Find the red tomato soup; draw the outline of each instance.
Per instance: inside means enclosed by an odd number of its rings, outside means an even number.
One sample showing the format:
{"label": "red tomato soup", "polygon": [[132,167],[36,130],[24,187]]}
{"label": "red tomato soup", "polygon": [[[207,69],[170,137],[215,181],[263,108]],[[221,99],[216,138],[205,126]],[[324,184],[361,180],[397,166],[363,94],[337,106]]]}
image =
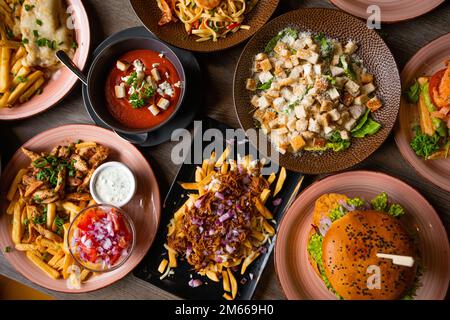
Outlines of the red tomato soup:
{"label": "red tomato soup", "polygon": [[158,52],[147,50],[135,50],[127,53],[118,59],[117,65],[113,67],[108,76],[106,88],[106,95],[107,107],[109,111],[120,123],[129,128],[140,129],[153,128],[166,120],[173,113],[180,98],[181,90],[181,83],[180,78],[173,64],[164,56]]}

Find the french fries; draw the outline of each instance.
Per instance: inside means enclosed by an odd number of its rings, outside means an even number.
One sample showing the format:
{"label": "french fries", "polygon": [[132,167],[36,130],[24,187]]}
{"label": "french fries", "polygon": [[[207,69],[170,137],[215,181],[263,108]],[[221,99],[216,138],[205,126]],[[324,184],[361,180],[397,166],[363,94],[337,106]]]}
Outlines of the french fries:
{"label": "french fries", "polygon": [[[208,197],[207,192],[211,192],[217,199],[221,199],[225,202],[223,195],[214,187],[220,179],[220,175],[225,175],[225,181],[235,179],[237,172],[248,170],[250,176],[260,174],[261,162],[256,165],[251,156],[239,157],[237,161],[229,158],[230,149],[226,148],[219,157],[213,152],[209,158],[203,160],[201,165],[195,168],[195,182],[178,182],[182,188],[191,192],[187,201],[176,211],[167,227],[168,242],[164,245],[168,254],[167,258],[163,258],[158,267],[158,271],[161,275],[161,280],[170,275],[172,269],[177,267],[177,256],[185,257],[199,275],[204,276],[214,282],[222,282],[224,293],[223,298],[230,300],[235,299],[238,293],[238,281],[230,268],[240,268],[240,274],[244,275],[250,266],[261,254],[260,248],[275,234],[275,228],[270,224],[274,214],[265,206],[268,199],[281,191],[286,179],[286,170],[282,167],[275,188],[269,188],[277,179],[277,175],[273,173],[266,179],[260,175],[262,188],[258,191],[258,196],[250,196],[250,203],[255,204],[252,210],[254,216],[250,219],[252,228],[244,240],[240,239],[241,244],[238,250],[244,253],[237,257],[224,251],[225,258],[216,253],[219,257],[200,260],[198,254],[191,264],[189,257],[194,249],[193,242],[184,237],[195,229],[183,229],[187,221],[194,221],[195,216],[188,216],[192,209],[200,208],[203,196]],[[191,241],[192,249],[180,247],[176,251],[178,241],[181,243]],[[220,237],[214,239],[216,244],[221,242]],[[228,248],[229,253],[233,252],[233,248]],[[200,226],[201,233],[206,231]],[[238,205],[235,210],[241,210]],[[169,245],[175,243],[174,248]],[[233,192],[239,193],[239,191],[233,190]],[[209,250],[218,250],[215,248]]]}
{"label": "french fries", "polygon": [[25,47],[21,39],[15,37],[12,31],[14,28],[15,10],[20,11],[20,3],[13,3],[16,9],[14,10],[10,7],[10,3],[0,0],[0,108],[12,107],[18,103],[24,103],[40,92],[46,81],[45,77],[43,72],[30,67],[24,66],[23,60],[27,54]]}

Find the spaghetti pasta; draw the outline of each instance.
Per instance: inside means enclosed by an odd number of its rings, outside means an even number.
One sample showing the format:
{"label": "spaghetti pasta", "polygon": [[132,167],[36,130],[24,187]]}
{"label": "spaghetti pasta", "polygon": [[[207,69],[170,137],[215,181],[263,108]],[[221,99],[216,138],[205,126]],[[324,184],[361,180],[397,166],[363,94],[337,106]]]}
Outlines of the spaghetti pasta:
{"label": "spaghetti pasta", "polygon": [[197,42],[212,40],[215,41],[241,29],[249,30],[250,26],[242,24],[246,14],[250,12],[259,0],[156,0],[160,9],[164,13],[159,22],[160,26],[180,20],[184,25],[186,32],[190,35],[192,34],[198,37]]}

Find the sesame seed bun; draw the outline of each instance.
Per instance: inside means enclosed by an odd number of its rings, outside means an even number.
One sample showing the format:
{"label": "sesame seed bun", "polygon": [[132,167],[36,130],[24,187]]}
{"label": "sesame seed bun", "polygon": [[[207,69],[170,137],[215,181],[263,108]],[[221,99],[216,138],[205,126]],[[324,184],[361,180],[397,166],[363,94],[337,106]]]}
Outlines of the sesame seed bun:
{"label": "sesame seed bun", "polygon": [[[412,241],[398,220],[384,213],[375,211],[353,211],[333,223],[324,237],[322,247],[323,253],[322,257],[325,273],[335,291],[345,299],[374,299],[390,300],[402,298],[415,281],[416,265],[411,268],[392,264],[392,260],[378,258],[375,254],[380,253],[409,256],[414,257],[415,249]],[[370,289],[368,285],[374,278],[374,271],[369,271],[369,267],[380,270],[380,287]]]}

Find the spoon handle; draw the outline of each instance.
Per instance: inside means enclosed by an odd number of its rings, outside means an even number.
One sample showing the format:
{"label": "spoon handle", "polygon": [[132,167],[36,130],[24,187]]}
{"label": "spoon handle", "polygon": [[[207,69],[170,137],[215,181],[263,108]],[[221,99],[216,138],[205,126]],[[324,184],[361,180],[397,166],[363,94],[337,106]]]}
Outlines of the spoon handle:
{"label": "spoon handle", "polygon": [[60,50],[56,52],[56,54],[57,58],[74,74],[81,80],[83,84],[87,86],[87,78],[85,74],[80,70],[70,58],[63,50]]}

